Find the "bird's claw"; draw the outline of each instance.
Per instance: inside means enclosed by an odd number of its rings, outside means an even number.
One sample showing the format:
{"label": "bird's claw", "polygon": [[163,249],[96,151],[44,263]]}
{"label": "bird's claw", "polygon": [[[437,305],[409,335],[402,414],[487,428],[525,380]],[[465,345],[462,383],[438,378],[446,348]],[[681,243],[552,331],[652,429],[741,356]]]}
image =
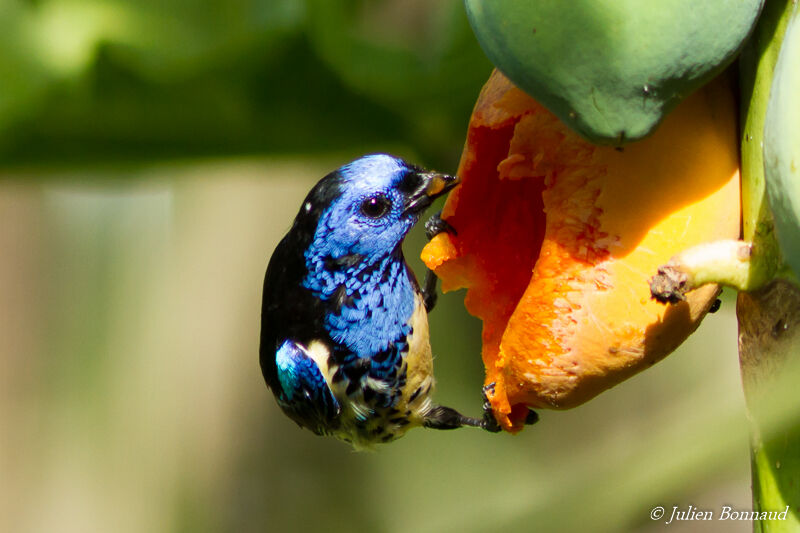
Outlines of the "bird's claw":
{"label": "bird's claw", "polygon": [[448,222],[441,218],[441,211],[440,211],[433,214],[425,223],[425,231],[427,239],[430,240],[435,236],[441,233],[446,232],[456,236],[457,234],[456,230]]}
{"label": "bird's claw", "polygon": [[[501,432],[502,428],[494,415],[491,403],[488,398],[487,393],[488,392],[494,393],[495,381],[483,387],[482,393],[483,397],[483,414],[481,426],[484,430],[494,433]],[[538,414],[534,411],[529,409],[528,413],[526,416],[524,424],[529,425],[535,424],[539,419]]]}
{"label": "bird's claw", "polygon": [[502,428],[497,421],[492,409],[491,405],[488,401],[485,401],[483,406],[482,429],[492,433],[496,433],[500,432]]}

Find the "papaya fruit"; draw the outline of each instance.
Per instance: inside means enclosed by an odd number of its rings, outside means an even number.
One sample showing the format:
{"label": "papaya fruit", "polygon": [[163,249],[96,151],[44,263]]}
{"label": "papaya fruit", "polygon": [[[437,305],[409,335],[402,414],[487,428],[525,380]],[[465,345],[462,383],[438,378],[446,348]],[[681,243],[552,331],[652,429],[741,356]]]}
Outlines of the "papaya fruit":
{"label": "papaya fruit", "polygon": [[683,99],[717,74],[734,58],[754,26],[764,0],[662,0],[656,1],[632,0],[464,0],[468,17],[479,42],[492,63],[516,84],[584,137],[596,144],[622,145],[650,135],[665,116]]}
{"label": "papaya fruit", "polygon": [[708,285],[688,293],[685,301],[667,307],[650,299],[648,279],[678,251],[701,243],[739,237],[739,167],[735,102],[728,79],[717,80],[680,104],[652,137],[619,149],[589,143],[497,71],[484,86],[473,112],[458,172],[463,183],[449,195],[441,215],[456,231],[437,234],[423,250],[422,259],[441,278],[443,291],[466,288],[465,307],[483,321],[482,355],[486,370],[486,392],[496,418],[507,431],[521,430],[529,408],[573,408],[670,354],[697,326],[719,293],[716,285]]}

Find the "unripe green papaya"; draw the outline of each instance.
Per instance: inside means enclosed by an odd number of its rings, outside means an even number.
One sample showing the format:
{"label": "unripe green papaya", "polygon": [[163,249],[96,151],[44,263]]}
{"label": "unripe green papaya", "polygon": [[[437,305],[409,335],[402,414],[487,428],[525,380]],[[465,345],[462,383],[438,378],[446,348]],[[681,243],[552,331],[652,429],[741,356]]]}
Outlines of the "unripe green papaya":
{"label": "unripe green papaya", "polygon": [[653,132],[660,122],[681,100],[722,70],[734,58],[753,27],[764,0],[466,0],[466,10],[474,32],[490,60],[513,82],[553,112],[564,122],[593,143],[619,145],[642,138]]}
{"label": "unripe green papaya", "polygon": [[764,127],[764,168],[767,194],[775,222],[777,236],[785,259],[796,275],[800,277],[800,10],[796,4],[789,20],[774,72]]}

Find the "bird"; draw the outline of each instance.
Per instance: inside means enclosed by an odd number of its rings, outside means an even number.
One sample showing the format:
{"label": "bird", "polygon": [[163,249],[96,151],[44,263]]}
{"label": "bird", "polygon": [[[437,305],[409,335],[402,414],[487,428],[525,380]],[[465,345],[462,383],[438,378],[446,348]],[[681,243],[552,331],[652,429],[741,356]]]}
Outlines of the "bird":
{"label": "bird", "polygon": [[[309,191],[292,225],[271,256],[264,279],[259,357],[263,376],[283,412],[301,426],[319,435],[334,436],[360,450],[394,440],[416,426],[447,430],[470,425],[497,433],[500,429],[486,401],[482,418],[473,418],[433,402],[434,381],[427,315],[435,303],[436,277],[429,270],[422,288],[404,258],[402,247],[404,239],[433,201],[459,185],[459,177],[425,170],[389,154],[371,154],[359,158],[326,175]],[[428,235],[453,229],[437,215],[426,226]]]}

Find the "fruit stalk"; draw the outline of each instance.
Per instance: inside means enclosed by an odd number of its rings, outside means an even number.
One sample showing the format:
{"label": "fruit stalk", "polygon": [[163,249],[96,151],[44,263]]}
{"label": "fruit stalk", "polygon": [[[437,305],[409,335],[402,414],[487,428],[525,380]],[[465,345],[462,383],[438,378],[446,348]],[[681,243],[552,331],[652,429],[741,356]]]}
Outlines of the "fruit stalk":
{"label": "fruit stalk", "polygon": [[768,270],[753,260],[753,246],[750,242],[739,240],[720,240],[688,248],[673,256],[670,261],[658,269],[658,274],[650,280],[651,297],[662,303],[674,304],[684,300],[687,293],[709,283],[715,283],[734,288],[741,291],[747,291],[761,288],[768,280]]}

